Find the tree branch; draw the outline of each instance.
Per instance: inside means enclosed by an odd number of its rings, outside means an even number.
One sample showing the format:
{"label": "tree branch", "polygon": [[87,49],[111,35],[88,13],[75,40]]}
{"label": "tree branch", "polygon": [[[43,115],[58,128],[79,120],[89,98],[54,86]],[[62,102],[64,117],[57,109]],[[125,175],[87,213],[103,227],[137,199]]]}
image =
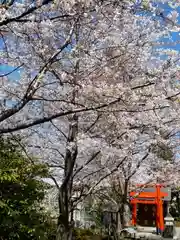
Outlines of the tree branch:
{"label": "tree branch", "polygon": [[117,165],[117,166],[104,176],[101,177],[90,189],[86,195],[88,195],[92,192],[95,187],[99,185],[102,181],[111,175],[115,172],[118,171],[119,168],[122,164],[127,158],[127,157],[128,156],[124,157],[122,161],[118,164]]}
{"label": "tree branch", "polygon": [[50,175],[51,180],[52,179],[56,186],[59,191],[60,187],[58,183],[54,177],[55,176]]}
{"label": "tree branch", "polygon": [[50,121],[54,128],[60,132],[64,137],[66,140],[68,139],[65,133],[54,124],[52,120],[50,120]]}
{"label": "tree branch", "polygon": [[99,155],[101,151],[97,151],[99,152],[94,153],[88,161],[83,165],[77,169],[73,175],[73,178],[86,166],[91,162]]}
{"label": "tree branch", "polygon": [[85,133],[86,133],[95,126],[95,125],[98,121],[101,116],[99,113],[98,114],[95,120],[85,131]]}
{"label": "tree branch", "polygon": [[11,74],[21,68],[24,64],[21,64],[21,65],[17,67],[11,71],[7,73],[3,74],[0,75],[0,77],[5,77]]}
{"label": "tree branch", "polygon": [[76,105],[82,107],[86,107],[84,105],[79,103],[70,101],[63,99],[49,99],[42,97],[38,97],[34,96],[32,99],[34,101],[38,101],[53,102],[62,102],[67,103],[72,105]]}
{"label": "tree branch", "polygon": [[17,22],[22,19],[22,18],[27,16],[34,12],[35,11],[39,9],[43,6],[48,4],[49,3],[53,1],[54,0],[43,0],[42,4],[40,5],[36,4],[38,5],[31,7],[23,13],[18,16],[12,18],[6,19],[0,22],[0,27],[8,24],[13,22]]}
{"label": "tree branch", "polygon": [[40,84],[40,81],[38,81],[41,76],[48,68],[53,62],[54,59],[68,46],[71,40],[72,35],[74,30],[74,28],[76,21],[75,21],[71,28],[71,29],[67,38],[59,50],[54,53],[48,60],[40,70],[38,73],[31,82],[28,87],[24,96],[21,101],[16,104],[12,109],[9,109],[1,113],[0,119],[0,123],[1,122],[10,117],[24,108],[25,105],[30,101],[37,90]]}
{"label": "tree branch", "polygon": [[[13,132],[17,131],[31,127],[48,122],[59,117],[70,115],[75,113],[79,113],[93,111],[103,108],[107,107],[116,103],[120,101],[122,99],[120,98],[119,98],[115,100],[114,101],[97,106],[93,107],[89,107],[78,109],[66,111],[63,111],[52,115],[48,117],[41,118],[33,121],[29,123],[23,123],[15,127],[9,128],[0,129],[0,134]],[[1,117],[0,120],[1,122]]]}
{"label": "tree branch", "polygon": [[136,165],[135,170],[134,168],[134,172],[133,170],[132,173],[128,176],[127,180],[129,181],[131,178],[137,171],[140,167],[142,162],[149,156],[149,150],[148,153],[146,153],[144,157],[139,161],[138,162]]}

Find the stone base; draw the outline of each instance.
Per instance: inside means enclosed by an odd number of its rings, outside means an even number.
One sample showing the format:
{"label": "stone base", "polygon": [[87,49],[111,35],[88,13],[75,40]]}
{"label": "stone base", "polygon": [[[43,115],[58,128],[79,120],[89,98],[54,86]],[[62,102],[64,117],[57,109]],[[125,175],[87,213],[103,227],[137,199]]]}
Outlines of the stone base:
{"label": "stone base", "polygon": [[174,226],[165,226],[164,232],[163,233],[163,237],[166,238],[173,238],[174,234]]}

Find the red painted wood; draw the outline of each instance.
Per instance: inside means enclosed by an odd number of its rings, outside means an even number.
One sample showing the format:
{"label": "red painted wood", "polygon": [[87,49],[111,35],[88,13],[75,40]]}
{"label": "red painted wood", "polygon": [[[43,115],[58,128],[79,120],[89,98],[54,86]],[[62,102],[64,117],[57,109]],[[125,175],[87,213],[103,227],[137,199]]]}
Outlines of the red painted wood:
{"label": "red painted wood", "polygon": [[[157,196],[157,192],[139,192],[141,193],[135,192],[131,192],[130,195],[131,197],[146,198],[156,198]],[[168,193],[160,192],[160,197],[164,197],[168,196]]]}
{"label": "red painted wood", "polygon": [[134,199],[130,201],[132,202],[130,203],[135,204],[135,203],[138,204],[136,203],[143,204],[156,204],[158,203],[154,200],[151,200],[147,201],[149,200],[145,200],[141,201],[143,200]]}
{"label": "red painted wood", "polygon": [[[137,192],[131,192],[129,196],[133,198],[130,201],[133,207],[132,216],[132,224],[135,225],[136,225],[137,221],[137,204],[155,204],[156,206],[157,211],[156,212],[156,227],[161,231],[165,230],[164,229],[164,225],[163,210],[163,202],[162,198],[169,195],[167,194],[169,193],[161,192],[161,187],[164,185],[156,184],[155,187],[156,187],[156,191],[154,192],[143,192],[143,191],[139,193]],[[140,198],[146,198],[144,199],[138,199]],[[152,200],[147,200],[151,198]]]}
{"label": "red painted wood", "polygon": [[134,225],[136,225],[137,217],[136,218],[137,214],[137,204],[135,203],[133,203],[132,217],[132,225],[136,226]]}

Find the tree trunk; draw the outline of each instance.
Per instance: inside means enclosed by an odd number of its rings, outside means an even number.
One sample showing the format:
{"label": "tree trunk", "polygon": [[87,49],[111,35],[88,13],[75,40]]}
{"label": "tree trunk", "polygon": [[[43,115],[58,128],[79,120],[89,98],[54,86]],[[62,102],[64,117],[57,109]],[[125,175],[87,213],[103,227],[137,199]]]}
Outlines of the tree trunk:
{"label": "tree trunk", "polygon": [[58,219],[57,228],[56,240],[71,240],[72,238],[72,231],[73,225],[70,223],[74,222],[70,213],[72,212],[71,206],[72,208],[72,196],[73,180],[73,176],[74,166],[76,161],[78,148],[77,147],[77,142],[78,124],[78,120],[76,115],[73,115],[69,125],[69,132],[67,140],[65,157],[64,158],[64,178],[61,186],[59,189],[59,196],[58,200],[59,206],[59,215]]}
{"label": "tree trunk", "polygon": [[61,231],[58,230],[56,236],[56,240],[72,240],[72,229],[71,232],[63,230],[64,231],[59,230]]}
{"label": "tree trunk", "polygon": [[71,240],[71,238],[69,238],[69,231],[65,229],[63,225],[59,225],[57,228],[56,240]]}
{"label": "tree trunk", "polygon": [[129,205],[127,201],[128,191],[128,187],[129,181],[127,180],[125,180],[124,187],[124,192],[122,202],[121,218],[122,220],[122,228],[123,228],[129,225],[130,218],[129,213]]}
{"label": "tree trunk", "polygon": [[68,221],[64,221],[61,219],[59,219],[58,222],[57,232],[56,236],[56,240],[72,240],[73,234],[73,229],[74,225],[72,221],[72,223]]}
{"label": "tree trunk", "polygon": [[121,214],[119,210],[117,213],[117,219],[116,232],[119,234],[121,232],[122,228],[122,225]]}

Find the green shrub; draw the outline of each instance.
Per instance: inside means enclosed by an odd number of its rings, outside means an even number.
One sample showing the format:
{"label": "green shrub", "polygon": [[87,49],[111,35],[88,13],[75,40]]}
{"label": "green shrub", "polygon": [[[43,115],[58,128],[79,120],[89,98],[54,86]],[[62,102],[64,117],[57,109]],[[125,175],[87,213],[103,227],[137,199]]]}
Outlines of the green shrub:
{"label": "green shrub", "polygon": [[49,217],[41,206],[42,201],[44,198],[46,189],[51,187],[42,180],[48,176],[48,170],[46,165],[42,164],[36,160],[27,158],[21,151],[17,142],[7,138],[6,139],[0,138],[0,239],[17,240],[47,240],[54,239],[54,230],[55,226],[51,222]]}
{"label": "green shrub", "polygon": [[112,239],[106,236],[102,236],[98,234],[97,233],[96,235],[92,229],[85,229],[75,228],[73,232],[74,240],[108,240]]}
{"label": "green shrub", "polygon": [[88,240],[93,238],[89,238],[92,237],[94,235],[92,231],[93,230],[87,229],[85,229],[75,228],[73,232],[74,238],[76,240]]}

